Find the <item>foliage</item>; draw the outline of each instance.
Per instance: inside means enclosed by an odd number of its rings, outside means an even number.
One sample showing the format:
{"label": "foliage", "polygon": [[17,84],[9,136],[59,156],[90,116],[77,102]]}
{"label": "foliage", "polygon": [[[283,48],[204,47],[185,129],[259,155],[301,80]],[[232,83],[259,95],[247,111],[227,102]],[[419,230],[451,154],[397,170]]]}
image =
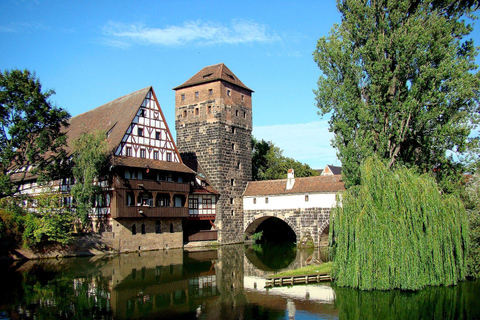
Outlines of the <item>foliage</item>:
{"label": "foliage", "polygon": [[467,197],[468,208],[468,212],[470,232],[470,249],[468,257],[469,275],[480,279],[480,184],[479,175],[475,174],[470,179],[465,188]]}
{"label": "foliage", "polygon": [[24,219],[26,213],[24,209],[20,206],[20,199],[10,198],[2,198],[0,201],[0,239],[4,240],[8,239],[16,241],[20,241],[22,237],[24,226]]}
{"label": "foliage", "polygon": [[96,183],[107,160],[107,149],[106,134],[102,131],[91,133],[86,133],[73,143],[73,150],[74,148],[73,159],[74,164],[73,173],[75,183],[71,190],[76,202],[75,214],[84,228],[89,226],[89,215],[92,210],[92,204],[94,200],[95,194],[102,192],[101,187]]}
{"label": "foliage", "polygon": [[46,191],[39,195],[35,196],[35,211],[28,212],[25,217],[25,222],[23,237],[24,245],[28,247],[43,245],[49,242],[54,242],[62,245],[66,245],[70,243],[72,239],[73,225],[73,216],[69,209],[63,207],[61,203],[62,195],[51,191]]}
{"label": "foliage", "polygon": [[252,136],[252,178],[254,181],[263,180],[267,180],[282,179],[286,178],[287,173],[289,169],[293,168],[295,172],[295,177],[305,177],[318,175],[319,174],[308,165],[287,157],[284,157],[281,149],[274,145],[271,141],[267,142],[263,140],[258,141]]}
{"label": "foliage", "polygon": [[[0,198],[6,197],[18,191],[19,185],[12,182],[12,166],[14,165],[20,168],[34,167],[28,173],[38,174],[42,177],[47,176],[51,179],[59,170],[65,157],[65,153],[62,148],[65,142],[65,133],[60,130],[62,126],[68,126],[67,120],[70,116],[67,111],[53,105],[49,98],[55,93],[52,89],[43,92],[40,82],[34,75],[27,70],[15,70],[0,72]],[[23,169],[23,173],[16,176],[16,180],[23,181],[27,173]]]}
{"label": "foliage", "polygon": [[419,175],[411,169],[401,168],[391,170],[376,157],[367,159],[361,167],[361,185],[350,188],[342,196],[342,205],[334,210],[330,237],[336,247],[334,258],[335,265],[334,274],[338,286],[348,286],[364,290],[379,289],[384,290],[397,288],[411,290],[417,290],[429,285],[451,285],[465,279],[467,272],[467,256],[469,241],[467,217],[462,201],[452,195],[442,195],[434,179],[427,175]]}
{"label": "foliage", "polygon": [[253,242],[260,241],[262,239],[263,235],[263,231],[259,231],[261,232],[254,233],[251,238],[251,240],[255,241]]}
{"label": "foliage", "polygon": [[473,29],[465,20],[478,5],[477,1],[456,1],[452,0],[422,1],[403,0],[386,1],[338,0],[337,6],[342,16],[342,22],[331,29],[330,35],[319,39],[313,57],[322,72],[315,95],[320,115],[331,114],[330,129],[334,134],[333,146],[337,149],[347,187],[360,184],[360,164],[368,157],[374,154],[387,161],[389,168],[397,163],[410,167],[418,167],[422,173],[434,170],[440,173],[436,180],[449,179],[450,170],[457,174],[458,164],[446,151],[461,153],[478,150],[478,139],[469,139],[469,134],[479,121],[480,74],[476,70],[475,59],[477,52],[472,40],[463,40]]}

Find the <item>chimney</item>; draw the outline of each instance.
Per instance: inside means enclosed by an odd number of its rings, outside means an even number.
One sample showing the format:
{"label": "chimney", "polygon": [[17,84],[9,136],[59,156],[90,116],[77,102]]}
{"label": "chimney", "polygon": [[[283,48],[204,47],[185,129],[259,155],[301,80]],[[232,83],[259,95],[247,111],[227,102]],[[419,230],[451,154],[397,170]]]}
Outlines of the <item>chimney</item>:
{"label": "chimney", "polygon": [[289,169],[287,175],[287,176],[286,190],[291,190],[293,187],[295,182],[294,173],[294,169]]}

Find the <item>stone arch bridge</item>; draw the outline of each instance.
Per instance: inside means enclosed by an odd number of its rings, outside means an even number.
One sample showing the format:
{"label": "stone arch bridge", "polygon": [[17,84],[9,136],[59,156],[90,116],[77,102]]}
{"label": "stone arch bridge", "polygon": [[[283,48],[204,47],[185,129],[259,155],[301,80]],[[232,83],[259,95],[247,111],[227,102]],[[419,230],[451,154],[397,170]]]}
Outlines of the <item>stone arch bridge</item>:
{"label": "stone arch bridge", "polygon": [[244,210],[244,231],[246,239],[250,239],[260,225],[262,223],[268,219],[275,218],[280,219],[288,225],[296,235],[296,242],[299,244],[304,244],[312,240],[316,247],[323,245],[328,245],[328,236],[330,220],[330,214],[331,208],[301,208],[299,209],[287,209],[265,210]]}

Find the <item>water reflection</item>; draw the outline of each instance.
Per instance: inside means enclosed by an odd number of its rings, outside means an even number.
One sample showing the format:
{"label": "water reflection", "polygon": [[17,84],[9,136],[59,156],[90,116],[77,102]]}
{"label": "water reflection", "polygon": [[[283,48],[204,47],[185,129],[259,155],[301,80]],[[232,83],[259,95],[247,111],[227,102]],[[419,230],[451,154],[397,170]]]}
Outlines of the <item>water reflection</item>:
{"label": "water reflection", "polygon": [[444,287],[428,288],[419,292],[364,292],[321,284],[265,289],[264,275],[280,271],[281,267],[299,267],[314,259],[326,260],[325,252],[288,248],[284,251],[264,247],[260,253],[250,248],[239,245],[222,247],[217,250],[194,252],[175,250],[139,253],[108,257],[78,258],[19,263],[10,266],[0,264],[0,317],[11,319],[54,319],[58,318],[101,319],[179,318],[190,319],[361,319],[403,319],[407,318],[426,319],[480,319],[480,309],[476,299],[480,294],[480,281],[464,282],[455,287]]}

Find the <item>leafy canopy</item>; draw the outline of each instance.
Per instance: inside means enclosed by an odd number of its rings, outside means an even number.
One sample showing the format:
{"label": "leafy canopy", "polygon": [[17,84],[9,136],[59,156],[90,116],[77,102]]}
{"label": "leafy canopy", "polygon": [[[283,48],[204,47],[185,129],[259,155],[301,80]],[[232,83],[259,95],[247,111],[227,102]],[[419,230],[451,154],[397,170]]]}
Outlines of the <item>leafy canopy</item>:
{"label": "leafy canopy", "polygon": [[[61,132],[61,127],[68,125],[67,121],[70,116],[67,111],[53,105],[49,98],[55,93],[52,89],[42,92],[42,87],[39,80],[27,70],[9,70],[0,73],[0,198],[10,195],[18,191],[19,184],[15,187],[12,182],[12,166],[23,168],[34,166],[30,173],[35,174],[47,174],[51,180],[53,174],[58,173],[58,168],[66,153],[61,149],[65,142],[65,133]],[[26,171],[16,177],[22,181],[25,177]]]}
{"label": "leafy canopy", "polygon": [[411,167],[416,166],[424,173],[434,169],[455,170],[454,158],[448,156],[447,151],[462,152],[478,147],[478,141],[467,139],[479,120],[479,110],[480,75],[476,70],[475,59],[477,52],[472,40],[463,39],[472,31],[472,26],[465,22],[464,17],[469,15],[478,1],[455,1],[451,0],[429,1],[397,0],[370,1],[358,0],[338,0],[337,6],[342,16],[342,24],[333,26],[329,35],[318,40],[314,58],[323,74],[319,79],[316,100],[320,115],[331,114],[330,131],[334,132],[333,146],[338,149],[338,156],[341,161],[347,187],[360,183],[360,164],[368,157],[375,154],[387,161],[389,168],[398,163]]}
{"label": "leafy canopy", "polygon": [[254,181],[261,180],[270,180],[286,178],[287,173],[289,169],[293,168],[295,172],[295,177],[305,177],[318,175],[319,174],[308,165],[287,157],[284,157],[281,149],[274,145],[271,141],[267,142],[263,140],[258,141],[252,136],[252,178]]}
{"label": "leafy canopy", "polygon": [[464,280],[467,274],[467,258],[469,247],[468,219],[462,202],[457,196],[441,194],[434,179],[428,174],[420,175],[413,170],[402,167],[392,170],[375,156],[367,159],[361,167],[361,185],[349,188],[342,196],[342,205],[334,209],[330,237],[334,244],[334,276],[339,286],[347,286],[367,290],[377,289],[384,290],[392,289],[417,290],[429,285],[452,285]]}
{"label": "leafy canopy", "polygon": [[98,185],[99,177],[105,165],[107,158],[107,148],[106,133],[101,131],[83,134],[80,138],[73,143],[73,176],[75,180],[75,184],[72,188],[71,192],[76,202],[75,214],[80,223],[80,228],[89,226],[89,216],[92,211],[92,205],[95,195],[102,192],[102,188]]}

